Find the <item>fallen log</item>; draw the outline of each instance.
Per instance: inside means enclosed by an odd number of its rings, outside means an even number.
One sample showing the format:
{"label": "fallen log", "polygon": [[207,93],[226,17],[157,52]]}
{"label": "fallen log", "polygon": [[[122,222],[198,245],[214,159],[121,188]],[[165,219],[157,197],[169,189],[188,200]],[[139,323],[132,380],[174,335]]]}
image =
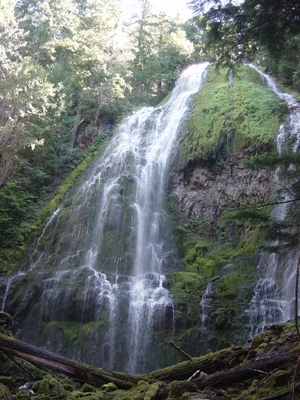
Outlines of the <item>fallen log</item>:
{"label": "fallen log", "polygon": [[47,368],[58,373],[62,373],[75,379],[82,382],[87,382],[95,386],[99,387],[106,383],[111,382],[115,383],[118,388],[127,390],[132,388],[142,379],[150,383],[158,381],[171,382],[177,380],[187,380],[198,370],[205,373],[193,381],[201,391],[204,387],[220,388],[225,388],[233,384],[251,379],[270,372],[286,363],[295,363],[299,354],[293,353],[280,353],[264,356],[246,361],[251,351],[248,347],[238,346],[234,346],[212,353],[186,361],[143,375],[131,375],[120,372],[109,371],[89,365],[78,362],[29,344],[23,342],[7,335],[0,333],[0,350],[10,355],[19,357],[37,366]]}
{"label": "fallen log", "polygon": [[237,383],[246,381],[249,379],[253,379],[270,372],[286,363],[294,362],[298,358],[298,354],[284,353],[277,354],[267,355],[256,359],[248,361],[240,365],[225,371],[219,372],[193,380],[193,381],[201,391],[206,387],[221,388],[223,389]]}
{"label": "fallen log", "polygon": [[62,373],[83,382],[87,382],[99,386],[105,383],[114,382],[118,388],[129,389],[135,385],[139,380],[143,379],[150,382],[159,381],[170,382],[174,380],[187,380],[197,369],[209,374],[238,365],[246,358],[249,352],[248,348],[240,346],[235,346],[199,357],[195,357],[174,365],[142,375],[130,375],[125,373],[119,372],[108,371],[72,360],[62,356],[26,343],[9,336],[0,333],[0,350],[11,355],[17,356],[35,365],[50,369],[58,373]]}
{"label": "fallen log", "polygon": [[209,374],[238,365],[248,356],[249,349],[241,346],[235,346],[199,357],[192,358],[189,360],[143,375],[130,375],[120,372],[107,371],[90,365],[81,363],[21,341],[9,336],[0,333],[0,350],[11,355],[17,356],[35,365],[50,369],[58,373],[62,373],[83,382],[87,382],[99,386],[105,383],[114,382],[118,388],[129,389],[135,385],[139,380],[143,379],[150,382],[159,381],[170,382],[174,380],[187,380],[197,369]]}
{"label": "fallen log", "polygon": [[241,346],[232,346],[213,353],[208,353],[207,355],[199,357],[195,357],[188,361],[184,361],[175,365],[154,371],[142,378],[153,381],[162,381],[169,382],[173,380],[186,380],[198,370],[199,370],[208,374],[212,374],[218,371],[231,368],[240,364],[245,360],[249,352],[249,348]]}
{"label": "fallen log", "polygon": [[9,336],[0,333],[0,350],[7,354],[16,356],[28,361],[37,366],[47,368],[58,373],[64,374],[82,382],[87,382],[97,386],[101,386],[106,383],[111,382],[115,383],[117,387],[125,390],[132,388],[135,384],[134,376],[120,373],[114,373],[95,367],[86,364],[80,363],[38,347],[28,344]]}

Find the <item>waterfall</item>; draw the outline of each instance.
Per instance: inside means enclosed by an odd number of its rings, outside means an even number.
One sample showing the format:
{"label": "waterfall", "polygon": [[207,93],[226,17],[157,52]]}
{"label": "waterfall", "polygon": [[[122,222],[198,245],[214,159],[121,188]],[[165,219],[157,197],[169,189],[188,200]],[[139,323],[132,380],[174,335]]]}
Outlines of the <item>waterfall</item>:
{"label": "waterfall", "polygon": [[209,327],[210,319],[210,314],[213,309],[213,302],[211,298],[214,292],[213,287],[213,283],[209,282],[206,287],[199,304],[201,312],[200,315],[201,323],[199,331],[200,331],[200,335],[201,349],[203,354],[205,354],[208,350],[208,342],[210,331]]}
{"label": "waterfall", "polygon": [[[254,295],[249,308],[248,313],[250,322],[249,331],[249,335],[251,336],[260,332],[270,325],[276,323],[282,323],[295,318],[295,281],[297,262],[299,256],[299,252],[290,252],[284,255],[277,253],[268,253],[262,252],[257,269],[258,278],[254,290]],[[300,139],[300,109],[295,98],[291,95],[281,91],[270,77],[255,66],[250,64],[249,67],[255,70],[260,74],[264,86],[273,91],[278,97],[286,102],[290,110],[286,123],[280,126],[277,136],[277,149],[279,153],[282,153],[288,141],[293,140],[293,152],[299,151]],[[272,216],[275,220],[284,221],[288,204],[278,204],[272,211]],[[275,172],[274,179],[274,185],[276,189],[288,183],[280,181],[279,169]],[[286,194],[284,200],[290,200]]]}
{"label": "waterfall", "polygon": [[166,105],[156,108],[142,108],[124,120],[105,150],[86,172],[81,183],[71,190],[47,223],[30,256],[7,286],[2,308],[7,312],[16,313],[18,326],[22,333],[22,339],[88,363],[95,364],[107,369],[122,370],[131,373],[145,373],[160,366],[158,352],[160,344],[165,338],[162,333],[171,335],[173,327],[173,300],[166,287],[166,272],[177,269],[178,261],[173,243],[171,220],[164,207],[169,164],[182,123],[191,104],[191,96],[199,90],[206,75],[208,62],[190,67],[182,73]]}

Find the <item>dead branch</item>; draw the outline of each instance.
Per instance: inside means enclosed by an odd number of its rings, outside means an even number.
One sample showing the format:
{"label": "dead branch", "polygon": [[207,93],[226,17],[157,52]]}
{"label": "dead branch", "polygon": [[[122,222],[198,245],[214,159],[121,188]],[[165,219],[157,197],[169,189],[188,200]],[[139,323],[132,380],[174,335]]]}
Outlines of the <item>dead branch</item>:
{"label": "dead branch", "polygon": [[169,344],[177,350],[184,356],[190,360],[193,360],[193,357],[189,355],[189,354],[184,351],[172,341],[169,341]]}

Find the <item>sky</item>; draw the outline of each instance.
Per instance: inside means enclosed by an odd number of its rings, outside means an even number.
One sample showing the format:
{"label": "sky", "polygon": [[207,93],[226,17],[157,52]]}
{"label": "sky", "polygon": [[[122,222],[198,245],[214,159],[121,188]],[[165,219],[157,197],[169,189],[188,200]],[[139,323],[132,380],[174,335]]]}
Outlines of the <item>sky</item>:
{"label": "sky", "polygon": [[[188,8],[187,4],[189,0],[151,0],[151,2],[156,9],[164,12],[171,16],[171,17],[176,18],[179,16],[181,19],[186,20],[192,17],[192,13],[190,9]],[[139,0],[123,0],[129,7],[130,8],[134,10],[138,1]]]}
{"label": "sky", "polygon": [[192,14],[191,10],[189,9],[187,5],[188,1],[184,0],[152,0],[152,2],[156,8],[157,7],[160,11],[163,11],[172,16],[172,17],[176,17],[179,12],[180,17],[184,19],[191,18]]}

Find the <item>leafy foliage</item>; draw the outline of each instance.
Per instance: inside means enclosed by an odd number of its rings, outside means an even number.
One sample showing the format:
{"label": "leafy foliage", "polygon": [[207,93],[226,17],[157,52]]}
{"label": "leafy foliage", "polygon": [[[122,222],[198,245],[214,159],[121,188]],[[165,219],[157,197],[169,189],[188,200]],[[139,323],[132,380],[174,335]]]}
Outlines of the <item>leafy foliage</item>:
{"label": "leafy foliage", "polygon": [[131,84],[132,88],[131,98],[133,102],[152,104],[161,101],[167,94],[173,86],[176,78],[182,67],[190,63],[192,59],[193,49],[193,43],[186,38],[185,32],[180,25],[162,13],[152,13],[150,1],[146,0],[141,2],[140,12],[133,24],[131,32],[133,40],[133,58],[130,63],[130,68],[132,72]]}
{"label": "leafy foliage", "polygon": [[296,43],[294,39],[300,32],[300,8],[298,0],[281,0],[271,3],[267,0],[247,0],[238,5],[231,1],[223,3],[219,0],[215,1],[213,6],[208,8],[206,0],[198,2],[192,0],[191,4],[196,15],[202,15],[200,23],[207,33],[207,45],[212,47],[218,62],[228,64],[244,61],[246,57],[252,59],[258,52],[262,50],[268,53],[272,58],[276,58],[280,57],[287,47],[293,48]]}

